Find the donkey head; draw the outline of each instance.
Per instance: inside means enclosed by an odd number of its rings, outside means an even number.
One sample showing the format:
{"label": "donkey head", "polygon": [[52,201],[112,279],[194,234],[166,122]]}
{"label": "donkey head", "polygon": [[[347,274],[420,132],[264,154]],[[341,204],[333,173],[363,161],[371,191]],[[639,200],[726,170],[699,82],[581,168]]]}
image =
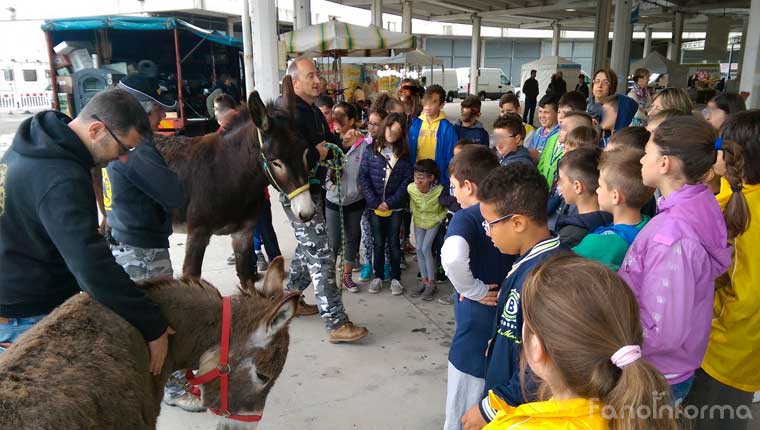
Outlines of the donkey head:
{"label": "donkey head", "polygon": [[[229,358],[230,368],[228,394],[228,410],[233,415],[262,415],[267,397],[275,381],[283,369],[288,351],[289,342],[288,323],[295,314],[300,293],[283,293],[284,267],[282,256],[272,261],[263,281],[263,287],[257,287],[256,291],[249,295],[240,295],[233,298]],[[220,405],[220,381],[217,379],[201,387],[204,407],[219,409]],[[203,354],[200,360],[199,374],[205,373],[218,365],[220,350],[218,346]],[[248,424],[223,418],[220,428],[244,428]],[[250,428],[256,428],[256,423],[250,423]]]}
{"label": "donkey head", "polygon": [[314,204],[308,191],[309,177],[309,168],[307,160],[308,144],[294,126],[293,119],[295,112],[295,95],[291,78],[287,75],[283,80],[282,108],[266,107],[257,92],[251,93],[248,102],[249,110],[252,118],[257,127],[261,130],[263,138],[262,147],[271,175],[270,181],[274,180],[273,186],[278,187],[287,194],[291,201],[291,207],[294,214],[301,220],[305,222],[312,218],[316,211]]}

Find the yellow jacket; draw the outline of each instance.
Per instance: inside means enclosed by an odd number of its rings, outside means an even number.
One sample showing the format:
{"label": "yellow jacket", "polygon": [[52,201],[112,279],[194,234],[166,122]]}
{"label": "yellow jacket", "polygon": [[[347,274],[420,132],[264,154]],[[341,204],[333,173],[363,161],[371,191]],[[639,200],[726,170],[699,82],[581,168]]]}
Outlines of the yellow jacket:
{"label": "yellow jacket", "polygon": [[482,430],[544,430],[548,429],[557,430],[608,430],[608,422],[602,416],[602,407],[600,403],[581,398],[565,400],[555,400],[527,403],[517,407],[512,407],[490,391],[489,398],[492,406],[495,406],[498,412],[494,420],[485,426]]}
{"label": "yellow jacket", "polygon": [[[729,278],[723,277],[716,282],[716,293],[714,305],[714,314],[708,348],[701,367],[711,376],[722,383],[743,391],[752,392],[760,390],[760,361],[757,357],[757,353],[760,349],[760,254],[758,246],[760,242],[760,184],[744,185],[742,192],[748,203],[751,219],[748,230],[735,239],[731,266],[728,271]],[[724,209],[732,193],[728,183],[724,178],[721,182],[721,191],[717,197],[719,203]]]}

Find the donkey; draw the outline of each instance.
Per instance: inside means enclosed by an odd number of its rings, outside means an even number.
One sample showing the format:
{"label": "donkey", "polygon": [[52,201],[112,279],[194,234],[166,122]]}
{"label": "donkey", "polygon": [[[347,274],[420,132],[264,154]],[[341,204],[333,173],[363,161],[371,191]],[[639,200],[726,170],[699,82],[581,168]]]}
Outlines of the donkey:
{"label": "donkey", "polygon": [[188,235],[182,274],[187,277],[200,277],[205,250],[212,234],[232,235],[238,276],[243,288],[249,288],[253,282],[252,267],[252,237],[257,217],[263,205],[268,182],[291,199],[294,213],[303,221],[309,221],[316,211],[309,192],[309,173],[306,157],[308,146],[293,125],[296,97],[290,76],[286,76],[283,81],[282,102],[276,107],[272,102],[266,107],[256,91],[250,95],[247,109],[241,109],[238,125],[224,134],[214,133],[195,138],[155,135],[156,145],[171,169],[177,173],[184,186],[187,199],[186,207],[174,214],[174,225],[186,226]]}
{"label": "donkey", "polygon": [[[216,288],[201,280],[156,279],[138,284],[161,308],[163,314],[176,332],[170,339],[169,351],[161,374],[154,377],[149,371],[149,350],[140,333],[123,319],[85,294],[73,296],[26,333],[0,356],[0,429],[123,429],[127,430],[155,429],[165,384],[172,372],[181,369],[198,369],[200,375],[220,364],[220,341],[222,321],[222,298]],[[284,367],[289,345],[288,325],[297,307],[298,293],[283,293],[284,268],[281,256],[272,262],[261,287],[257,286],[252,292],[232,297],[229,354],[228,411],[234,415],[261,415],[269,392]],[[216,379],[201,388],[203,405],[212,409],[220,409],[220,381]],[[220,427],[254,428],[255,422],[246,424],[221,418]]]}

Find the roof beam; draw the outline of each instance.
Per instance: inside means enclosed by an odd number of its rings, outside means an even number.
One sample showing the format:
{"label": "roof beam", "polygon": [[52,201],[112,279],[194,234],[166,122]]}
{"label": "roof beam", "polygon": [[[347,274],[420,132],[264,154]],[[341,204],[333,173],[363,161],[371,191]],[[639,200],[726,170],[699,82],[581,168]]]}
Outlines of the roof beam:
{"label": "roof beam", "polygon": [[[458,10],[462,12],[466,12],[466,18],[470,18],[473,13],[477,13],[479,11],[473,8],[460,6],[456,4],[447,1],[439,0],[416,0],[419,2],[447,8],[450,10]],[[464,17],[459,19],[465,19]]]}
{"label": "roof beam", "polygon": [[[488,19],[497,16],[509,16],[540,15],[549,12],[555,12],[562,11],[569,9],[595,8],[597,4],[597,0],[587,0],[569,3],[560,2],[556,4],[542,6],[515,8],[502,9],[486,11],[478,11],[477,15],[484,19]],[[462,14],[432,15],[430,21],[446,21],[467,19],[471,16]]]}

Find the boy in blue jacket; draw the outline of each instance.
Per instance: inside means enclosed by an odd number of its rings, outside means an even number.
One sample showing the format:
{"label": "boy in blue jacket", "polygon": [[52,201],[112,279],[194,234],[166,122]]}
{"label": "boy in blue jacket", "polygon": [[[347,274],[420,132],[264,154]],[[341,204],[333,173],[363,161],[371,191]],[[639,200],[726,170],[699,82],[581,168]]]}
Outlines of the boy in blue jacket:
{"label": "boy in blue jacket", "polygon": [[638,109],[638,104],[632,99],[623,95],[617,94],[605,98],[602,102],[602,106],[604,112],[600,126],[603,131],[600,147],[605,148],[610,137],[616,132],[631,125],[631,123]]}
{"label": "boy in blue jacket", "polygon": [[445,103],[445,90],[439,85],[430,85],[425,91],[423,99],[423,112],[419,117],[413,119],[408,136],[408,141],[411,158],[409,164],[414,165],[418,159],[434,159],[441,172],[440,182],[444,189],[448,189],[449,183],[448,165],[453,157],[453,149],[458,141],[458,136],[455,128],[446,118],[445,114],[442,110]]}
{"label": "boy in blue jacket", "polygon": [[515,163],[493,170],[479,187],[477,195],[480,205],[480,211],[484,219],[483,227],[495,246],[504,254],[519,255],[500,288],[496,318],[486,353],[485,389],[479,404],[472,407],[461,419],[465,429],[481,428],[494,419],[496,411],[490,402],[488,394],[492,392],[513,407],[524,403],[520,381],[519,361],[522,343],[522,330],[523,318],[520,300],[524,281],[527,276],[537,265],[551,257],[567,251],[560,244],[558,237],[552,234],[547,225],[547,208],[548,192],[544,178],[532,167],[523,163]]}
{"label": "boy in blue jacket", "polygon": [[478,119],[481,113],[481,101],[479,97],[475,95],[468,95],[461,103],[461,118],[456,122],[455,127],[459,139],[468,139],[476,143],[488,147],[490,143],[489,135],[482,124]]}

